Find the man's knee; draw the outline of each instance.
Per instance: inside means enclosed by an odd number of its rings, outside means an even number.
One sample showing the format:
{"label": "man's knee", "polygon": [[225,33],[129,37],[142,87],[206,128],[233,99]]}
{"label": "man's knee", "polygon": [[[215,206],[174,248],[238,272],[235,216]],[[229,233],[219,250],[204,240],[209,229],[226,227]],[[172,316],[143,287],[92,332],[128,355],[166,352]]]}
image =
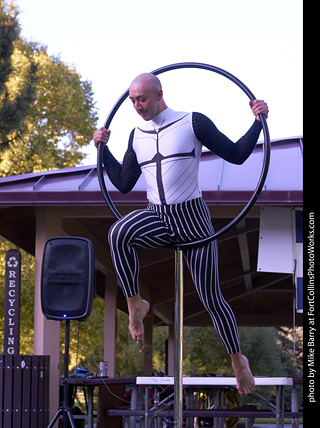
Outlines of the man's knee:
{"label": "man's knee", "polygon": [[154,218],[152,213],[148,210],[137,210],[130,213],[123,217],[112,225],[109,230],[108,237],[109,242],[110,246],[115,245],[120,242],[122,243],[124,242],[128,245],[133,245],[135,240],[145,235],[150,228],[152,229],[153,226],[149,225],[154,223]]}
{"label": "man's knee", "polygon": [[115,222],[110,228],[108,233],[108,237],[109,245],[112,246],[113,246],[114,243],[119,240],[119,237],[121,240],[121,236],[123,228],[120,228],[118,222]]}
{"label": "man's knee", "polygon": [[[125,240],[129,241],[131,238],[132,232],[133,234],[132,222],[128,221],[127,221],[124,216],[123,218],[114,223],[110,228],[108,233],[108,237],[109,245],[112,246],[117,244],[115,243],[123,242],[123,240]],[[131,234],[130,232],[131,229]]]}

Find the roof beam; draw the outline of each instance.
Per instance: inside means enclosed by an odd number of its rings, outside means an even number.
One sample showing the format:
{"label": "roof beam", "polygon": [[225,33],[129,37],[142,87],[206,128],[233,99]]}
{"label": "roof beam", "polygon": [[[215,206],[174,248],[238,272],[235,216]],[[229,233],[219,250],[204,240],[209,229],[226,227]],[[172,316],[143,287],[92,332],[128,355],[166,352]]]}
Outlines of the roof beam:
{"label": "roof beam", "polygon": [[[292,274],[285,274],[283,275],[275,273],[271,273],[268,275],[264,275],[258,277],[253,280],[253,286],[252,290],[248,291],[247,290],[241,293],[237,290],[239,294],[235,294],[234,292],[229,293],[225,293],[225,297],[228,302],[234,301],[252,293],[259,291],[268,287],[279,283],[288,279],[292,279]],[[291,292],[291,290],[284,289],[280,291],[286,291]]]}
{"label": "roof beam", "polygon": [[[228,303],[246,296],[250,294],[261,290],[271,285],[273,285],[287,279],[292,277],[292,275],[283,275],[279,276],[279,274],[270,274],[266,280],[266,276],[261,277],[256,279],[253,283],[253,289],[249,291],[240,292],[237,288],[237,294],[232,291],[228,293],[224,293],[224,297]],[[184,310],[185,316],[184,315],[185,320],[194,318],[196,316],[206,312],[206,310],[203,306],[199,311],[195,312],[195,305],[193,305],[191,310],[186,309]],[[280,290],[283,291],[292,292],[292,290]]]}
{"label": "roof beam", "polygon": [[114,274],[114,269],[112,264],[110,252],[109,248],[105,246],[83,225],[79,219],[73,218],[62,218],[62,228],[65,233],[70,236],[81,236],[91,241],[94,247],[95,258],[99,265],[99,270],[106,274],[106,270]]}
{"label": "roof beam", "polygon": [[250,273],[245,273],[249,271],[250,271],[251,266],[250,262],[250,258],[248,242],[247,235],[245,231],[246,224],[246,220],[244,218],[236,227],[237,231],[241,231],[240,232],[237,236],[240,252],[241,259],[242,263],[242,267],[245,274],[244,277],[244,281],[247,292],[248,291],[252,290],[253,286],[252,285],[252,277]]}
{"label": "roof beam", "polygon": [[164,305],[160,304],[162,305],[153,305],[152,308],[154,315],[155,315],[162,320],[165,324],[170,325],[172,325],[174,321],[174,313],[173,313],[168,305]]}

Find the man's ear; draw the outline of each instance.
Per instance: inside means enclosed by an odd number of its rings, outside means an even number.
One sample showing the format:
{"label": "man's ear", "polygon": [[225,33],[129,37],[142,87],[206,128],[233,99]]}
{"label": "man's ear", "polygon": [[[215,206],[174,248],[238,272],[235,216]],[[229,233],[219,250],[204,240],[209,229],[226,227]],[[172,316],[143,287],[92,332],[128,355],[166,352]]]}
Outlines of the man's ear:
{"label": "man's ear", "polygon": [[162,89],[159,89],[157,93],[157,101],[160,101],[163,97],[163,93]]}

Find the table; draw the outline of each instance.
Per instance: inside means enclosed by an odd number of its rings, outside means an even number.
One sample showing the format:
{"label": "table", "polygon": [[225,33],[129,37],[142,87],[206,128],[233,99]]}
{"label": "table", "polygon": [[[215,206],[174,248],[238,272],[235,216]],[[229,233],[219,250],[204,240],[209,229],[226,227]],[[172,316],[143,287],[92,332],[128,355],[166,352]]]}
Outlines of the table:
{"label": "table", "polygon": [[[275,413],[276,419],[276,428],[284,428],[284,386],[293,386],[293,378],[281,377],[254,377],[256,386],[274,386],[276,389],[276,406],[269,402],[268,400],[264,399],[265,404]],[[229,386],[236,387],[236,377],[189,377],[185,376],[183,379],[183,386],[220,387],[224,387]],[[136,385],[155,386],[174,385],[174,377],[136,377]],[[149,409],[145,408],[146,418]],[[147,399],[145,405],[147,408]],[[256,392],[255,395],[259,395]]]}
{"label": "table", "polygon": [[[80,385],[88,388],[88,414],[85,416],[88,420],[88,428],[93,428],[93,395],[94,387],[105,385],[132,385],[132,390],[130,408],[125,409],[108,409],[108,416],[128,416],[130,428],[135,427],[135,418],[138,416],[144,416],[145,420],[145,428],[149,426],[148,419],[161,409],[156,407],[156,410],[149,408],[148,394],[146,390],[145,396],[144,409],[136,410],[137,390],[139,386],[152,387],[156,388],[162,386],[174,386],[174,377],[146,377],[136,377],[110,378],[106,377],[84,378],[68,377],[69,384]],[[276,418],[276,428],[284,428],[284,418],[286,415],[284,411],[284,386],[293,386],[298,383],[302,383],[302,380],[297,381],[296,379],[284,377],[254,377],[256,386],[268,386],[276,388],[276,406],[259,396],[272,411]],[[186,377],[183,377],[183,387],[190,387],[213,388],[220,393],[224,391],[226,387],[236,387],[236,381],[235,377],[225,377],[221,376],[211,377]],[[226,415],[230,414],[234,411],[215,409],[211,411],[206,410],[202,411],[197,410],[184,410],[184,417],[193,417],[202,413],[211,412],[215,415],[215,427],[221,428]],[[173,416],[172,410],[161,411],[161,415]],[[218,404],[224,404],[223,393],[222,396],[217,395],[219,399]],[[298,418],[298,411],[290,412],[291,417]],[[242,412],[243,416],[250,419],[249,412]],[[260,395],[256,393],[252,395]],[[297,411],[297,403],[295,405]]]}
{"label": "table", "polygon": [[109,386],[114,385],[125,385],[134,383],[135,385],[136,377],[128,377],[114,378],[102,377],[99,376],[90,378],[72,377],[68,377],[68,382],[70,385],[81,386],[86,387],[88,392],[88,402],[87,415],[75,417],[78,419],[88,419],[88,428],[93,428],[93,418],[94,420],[93,406],[94,388],[98,386],[109,385]]}

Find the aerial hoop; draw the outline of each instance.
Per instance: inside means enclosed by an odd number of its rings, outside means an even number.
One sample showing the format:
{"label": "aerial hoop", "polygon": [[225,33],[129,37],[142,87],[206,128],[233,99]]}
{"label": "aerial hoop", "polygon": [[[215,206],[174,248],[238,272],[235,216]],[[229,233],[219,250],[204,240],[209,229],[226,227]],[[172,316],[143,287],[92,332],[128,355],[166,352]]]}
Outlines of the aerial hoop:
{"label": "aerial hoop", "polygon": [[[264,156],[262,170],[256,188],[246,206],[242,209],[238,215],[225,226],[209,237],[189,243],[181,244],[172,247],[181,249],[203,245],[213,240],[217,239],[226,233],[242,220],[252,207],[256,201],[264,185],[267,176],[270,160],[270,139],[269,132],[265,115],[260,114],[259,116],[262,126],[264,137]],[[183,62],[162,67],[151,72],[156,75],[177,69],[188,68],[192,68],[208,70],[223,76],[235,83],[249,98],[252,101],[256,99],[250,90],[237,78],[228,72],[220,68],[207,64],[191,62]],[[107,190],[104,178],[102,161],[103,159],[103,144],[99,144],[97,160],[97,169],[100,186],[103,195],[106,202],[114,216],[118,219],[122,217],[114,205]],[[129,88],[118,100],[107,117],[104,127],[108,130],[117,111],[129,95]]]}

